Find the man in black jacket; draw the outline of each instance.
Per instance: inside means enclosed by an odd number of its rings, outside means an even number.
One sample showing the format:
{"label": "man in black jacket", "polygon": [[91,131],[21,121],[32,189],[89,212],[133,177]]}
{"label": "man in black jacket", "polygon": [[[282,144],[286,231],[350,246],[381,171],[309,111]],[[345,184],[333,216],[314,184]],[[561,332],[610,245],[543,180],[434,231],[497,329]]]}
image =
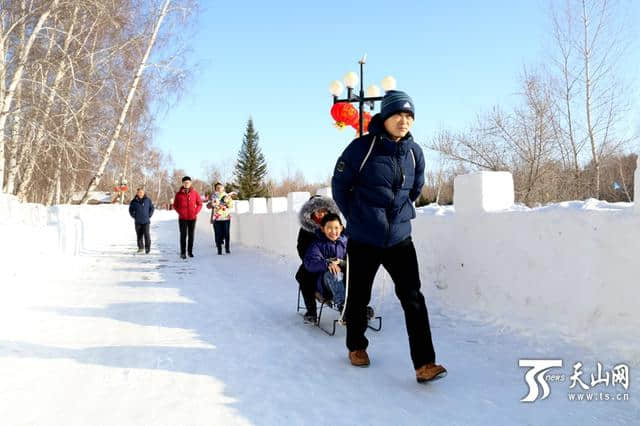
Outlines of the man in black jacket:
{"label": "man in black jacket", "polygon": [[[136,195],[129,205],[129,212],[131,216],[135,221],[135,226],[137,237],[138,253],[142,253],[144,251],[147,255],[150,251],[151,244],[150,233],[150,219],[154,211],[154,207],[151,200],[146,196],[143,188],[138,188]],[[144,247],[143,244],[143,238],[144,240]]]}
{"label": "man in black jacket", "polygon": [[404,311],[412,359],[418,382],[425,382],[446,375],[446,368],[436,364],[426,304],[422,293],[416,252],[411,237],[411,220],[416,217],[414,203],[420,194],[424,181],[425,162],[421,147],[413,141],[410,131],[415,115],[413,100],[405,93],[393,90],[387,92],[382,100],[381,112],[371,119],[369,133],[351,142],[337,161],[332,181],[333,197],[347,220],[349,284],[346,306],[347,334],[346,342],[351,363],[356,366],[368,366],[370,361],[367,353],[368,341],[365,336],[367,325],[366,307],[370,300],[374,278],[381,264],[388,271],[395,285],[395,290]]}

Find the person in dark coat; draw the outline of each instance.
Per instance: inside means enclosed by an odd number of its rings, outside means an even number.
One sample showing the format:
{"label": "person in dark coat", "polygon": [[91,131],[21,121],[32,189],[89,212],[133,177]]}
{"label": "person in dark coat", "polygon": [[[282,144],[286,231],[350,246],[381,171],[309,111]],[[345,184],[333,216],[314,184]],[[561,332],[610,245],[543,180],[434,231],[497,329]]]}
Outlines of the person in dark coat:
{"label": "person in dark coat", "polygon": [[[301,208],[298,214],[300,225],[297,241],[297,252],[302,263],[307,251],[312,242],[316,239],[316,232],[321,230],[320,223],[325,214],[330,213],[339,214],[339,210],[333,199],[326,197],[315,195],[310,198]],[[304,319],[306,323],[315,323],[317,318],[316,300],[315,298],[317,278],[316,274],[310,272],[301,264],[295,276],[299,284],[305,305],[307,310]]]}
{"label": "person in dark coat", "polygon": [[190,176],[185,176],[182,180],[182,186],[175,196],[174,201],[174,208],[179,216],[180,246],[181,258],[186,259],[187,252],[189,257],[193,257],[194,233],[197,216],[203,205],[200,195],[195,189],[191,187],[192,182]]}
{"label": "person in dark coat", "polygon": [[390,90],[382,99],[381,112],[373,117],[369,126],[369,133],[352,141],[337,160],[332,180],[333,197],[347,220],[349,283],[346,308],[347,332],[346,342],[351,363],[356,366],[368,366],[370,361],[367,353],[368,341],[365,336],[367,325],[366,307],[370,300],[373,282],[380,264],[387,270],[395,285],[395,291],[404,311],[412,361],[418,383],[445,376],[447,369],[435,363],[436,356],[432,340],[426,304],[422,293],[416,252],[411,237],[411,220],[416,217],[414,203],[419,196],[424,182],[425,159],[422,150],[414,141],[409,131],[414,121],[415,113],[413,100],[405,92]]}
{"label": "person in dark coat", "polygon": [[129,211],[130,215],[135,221],[135,228],[137,237],[138,253],[142,253],[144,251],[147,255],[150,251],[151,246],[150,231],[150,219],[154,212],[154,207],[152,201],[146,196],[143,188],[138,188],[134,199],[130,202]]}
{"label": "person in dark coat", "polygon": [[341,310],[345,299],[344,271],[346,267],[345,261],[347,252],[347,238],[342,234],[343,226],[339,215],[332,213],[327,213],[321,220],[321,231],[317,231],[316,238],[310,245],[304,257],[304,266],[306,270],[317,275],[317,291],[322,294],[325,299],[331,299],[336,306]]}

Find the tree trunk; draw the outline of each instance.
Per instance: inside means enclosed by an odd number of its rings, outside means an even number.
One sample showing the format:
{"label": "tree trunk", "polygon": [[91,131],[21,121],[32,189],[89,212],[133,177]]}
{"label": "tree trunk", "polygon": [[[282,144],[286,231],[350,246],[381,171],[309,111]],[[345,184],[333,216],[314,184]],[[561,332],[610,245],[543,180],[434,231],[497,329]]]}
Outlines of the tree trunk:
{"label": "tree trunk", "polygon": [[94,191],[100,183],[114,147],[117,141],[125,120],[147,61],[157,37],[159,30],[172,0],[165,0],[164,4],[158,17],[152,34],[149,40],[147,48],[132,82],[128,95],[124,104],[118,121],[112,135],[107,148],[103,156],[102,161],[95,175],[91,180],[81,201],[82,204],[86,204],[89,200],[90,192]]}
{"label": "tree trunk", "polygon": [[60,151],[58,158],[58,162],[56,171],[55,182],[55,187],[54,202],[56,205],[60,204],[61,198],[61,179],[62,157],[62,151]]}
{"label": "tree trunk", "polygon": [[[58,65],[52,85],[49,89],[49,95],[46,101],[45,111],[36,136],[35,143],[36,149],[32,154],[29,164],[25,172],[24,177],[21,182],[16,196],[20,199],[25,199],[26,191],[31,181],[38,156],[39,149],[45,134],[46,127],[55,99],[59,87],[65,72],[65,60],[61,59]],[[73,16],[68,30],[63,47],[63,52],[67,54],[73,36],[78,9],[78,5],[74,9]]]}
{"label": "tree trunk", "polygon": [[158,187],[157,194],[155,198],[155,202],[158,202],[159,198],[160,200],[161,187],[163,179],[163,175],[161,174],[159,174],[158,179]]}
{"label": "tree trunk", "polygon": [[627,197],[628,202],[632,202],[633,201],[627,186],[622,166],[622,160],[620,156],[618,156],[617,159],[618,169],[622,185],[621,185],[626,197]]}
{"label": "tree trunk", "polygon": [[50,186],[46,195],[46,205],[50,206],[54,204],[59,204],[60,188],[61,167],[62,163],[62,150],[58,149],[56,153],[56,167],[54,177],[50,181]]}
{"label": "tree trunk", "polygon": [[52,0],[51,4],[43,12],[40,16],[30,35],[26,45],[20,56],[14,73],[12,77],[11,82],[1,105],[0,106],[0,189],[4,190],[5,158],[5,127],[17,86],[22,78],[29,54],[37,36],[51,13],[58,5],[59,0]]}
{"label": "tree trunk", "polygon": [[[21,180],[20,185],[12,193],[17,195],[21,198],[26,191],[26,189],[30,183],[32,173],[38,157],[40,148],[38,143],[38,139],[40,132],[40,127],[35,130],[35,134],[31,134],[33,126],[30,126],[30,136],[21,143],[22,148],[20,151],[16,167],[16,176],[20,173]],[[46,84],[41,84],[40,89],[37,95],[34,89],[35,85],[32,85],[31,102],[36,103],[44,102]],[[44,56],[44,63],[49,63],[51,60],[51,54],[56,43],[55,37],[50,37],[47,50]],[[44,126],[48,118],[45,113],[40,117],[36,117],[37,122],[40,122]],[[22,192],[19,188],[23,188]]]}
{"label": "tree trunk", "polygon": [[[128,174],[129,154],[132,136],[131,133],[131,126],[129,126],[129,133],[127,139],[127,143],[125,149],[125,154],[123,172],[123,179],[127,179]],[[124,191],[120,191],[120,204],[124,204],[124,198],[125,196]],[[129,188],[130,192],[131,188]]]}
{"label": "tree trunk", "polygon": [[[11,141],[11,146],[9,152],[7,176],[4,192],[8,194],[13,194],[15,189],[15,183],[19,165],[18,160],[19,148],[21,143],[23,143],[21,136],[21,125],[22,123],[21,116],[19,113],[14,115],[13,121]],[[22,100],[21,95],[22,90],[20,84],[16,91],[16,104],[20,105]]]}
{"label": "tree trunk", "polygon": [[595,169],[595,173],[593,185],[594,194],[596,198],[600,199],[600,167],[599,156],[597,152],[595,136],[595,130],[592,123],[592,110],[591,87],[590,63],[591,47],[588,40],[589,28],[589,18],[586,9],[586,0],[582,0],[582,16],[584,36],[584,44],[583,48],[584,66],[585,100],[585,110],[586,116],[588,137],[591,145],[592,157],[593,164]]}
{"label": "tree trunk", "polygon": [[[6,90],[6,45],[4,35],[4,20],[2,16],[0,16],[0,34],[2,37],[0,40],[0,105],[4,105],[4,102]],[[5,164],[4,146],[0,146],[0,192],[4,191],[4,162]],[[4,129],[0,127],[0,133],[4,133]],[[1,137],[0,138],[0,144],[2,144]]]}
{"label": "tree trunk", "polygon": [[568,67],[568,58],[565,58],[564,69],[565,90],[564,97],[566,111],[569,136],[569,140],[572,152],[573,172],[573,189],[576,196],[580,191],[578,190],[580,173],[579,158],[579,151],[575,139],[573,124],[573,119],[571,105],[571,96],[572,86],[570,82]]}
{"label": "tree trunk", "polygon": [[[22,122],[20,113],[14,115],[13,120],[11,143],[12,143],[9,155],[9,164],[7,178],[4,189],[4,193],[13,194],[15,189],[15,181],[18,170],[18,153],[20,145],[21,135],[21,126]],[[19,36],[19,44],[20,48],[24,48],[25,42],[25,26],[24,19],[18,28]],[[22,84],[18,83],[15,96],[17,108],[20,110],[22,98]],[[21,16],[26,15],[26,4],[25,0],[21,0]],[[17,55],[21,56],[21,52]]]}

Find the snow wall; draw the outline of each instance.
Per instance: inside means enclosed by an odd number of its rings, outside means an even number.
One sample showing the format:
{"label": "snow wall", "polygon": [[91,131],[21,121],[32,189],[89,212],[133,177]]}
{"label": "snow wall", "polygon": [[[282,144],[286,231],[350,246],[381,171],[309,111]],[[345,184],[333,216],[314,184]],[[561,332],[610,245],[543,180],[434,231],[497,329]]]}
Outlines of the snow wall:
{"label": "snow wall", "polygon": [[[413,222],[413,237],[419,257],[423,290],[428,299],[435,300],[446,308],[492,321],[535,337],[552,334],[625,353],[640,361],[640,305],[640,281],[636,276],[636,254],[640,252],[640,206],[629,203],[609,203],[593,200],[568,202],[532,209],[514,204],[512,176],[505,172],[480,172],[457,177],[454,186],[454,208],[450,206],[429,206],[417,209],[417,217]],[[75,255],[91,246],[93,231],[105,226],[120,226],[121,218],[128,218],[127,206],[45,206],[20,202],[13,196],[0,194],[0,256],[8,260],[20,253],[51,255]],[[299,228],[297,212],[311,194],[302,191],[282,198],[260,198],[236,202],[231,226],[232,242],[258,248],[276,255],[296,257],[296,241]],[[210,210],[203,209],[198,220],[198,231],[211,235]],[[330,196],[330,188],[323,188],[318,194]],[[640,185],[636,185],[635,199],[640,199]],[[640,182],[638,169],[634,181]]]}
{"label": "snow wall", "polygon": [[70,205],[60,205],[48,207],[39,204],[23,203],[14,196],[0,193],[0,256],[5,259],[13,259],[23,255],[34,256],[38,255],[51,256],[73,256],[79,254],[82,249],[89,248],[94,237],[93,231],[100,231],[99,227],[110,226],[119,226],[120,221],[115,219],[122,217],[129,218],[127,206],[115,205],[84,206]]}
{"label": "snow wall", "polygon": [[[418,253],[423,290],[426,296],[460,312],[487,319],[535,337],[548,335],[548,331],[589,346],[596,345],[632,355],[640,360],[640,341],[637,337],[640,324],[640,281],[636,274],[636,255],[640,254],[640,210],[631,203],[608,203],[595,200],[568,202],[532,209],[514,203],[513,181],[510,172],[480,172],[456,177],[454,185],[454,207],[432,206],[417,209],[417,217],[413,222],[413,239]],[[237,202],[232,221],[232,242],[259,248],[277,254],[295,257],[298,228],[297,212],[310,193],[289,193],[287,198],[259,198]],[[318,192],[330,196],[330,187]],[[640,197],[638,184],[635,196]],[[640,181],[636,170],[636,183]]]}

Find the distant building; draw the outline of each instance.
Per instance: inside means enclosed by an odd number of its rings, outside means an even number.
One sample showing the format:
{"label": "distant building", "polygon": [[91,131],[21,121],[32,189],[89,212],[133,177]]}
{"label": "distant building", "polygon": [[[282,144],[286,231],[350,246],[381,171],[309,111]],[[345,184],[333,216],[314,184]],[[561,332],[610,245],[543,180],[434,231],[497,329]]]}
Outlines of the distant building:
{"label": "distant building", "polygon": [[[97,204],[112,204],[113,199],[116,195],[110,192],[98,191],[90,192],[88,204],[96,205]],[[79,192],[74,192],[71,200],[71,204],[79,204],[85,194],[84,190]]]}

